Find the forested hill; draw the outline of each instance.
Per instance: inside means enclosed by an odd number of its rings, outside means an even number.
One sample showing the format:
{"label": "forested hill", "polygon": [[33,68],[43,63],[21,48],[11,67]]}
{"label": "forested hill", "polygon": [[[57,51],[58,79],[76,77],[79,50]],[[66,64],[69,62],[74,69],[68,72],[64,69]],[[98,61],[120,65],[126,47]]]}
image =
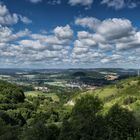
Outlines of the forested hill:
{"label": "forested hill", "polygon": [[21,88],[20,88],[15,85],[8,83],[4,81],[0,81],[0,140],[140,140],[140,121],[139,117],[140,111],[140,82],[139,78],[133,78],[118,82],[118,84],[108,86],[98,89],[94,91],[90,91],[83,93],[75,94],[75,97],[69,96],[69,100],[74,100],[74,106],[67,105],[63,102],[61,102],[61,98],[57,100],[45,94],[38,95],[34,96],[30,96],[23,93]]}
{"label": "forested hill", "polygon": [[59,135],[60,130],[60,126],[66,113],[67,113],[67,110],[63,109],[62,104],[61,104],[57,101],[54,100],[50,97],[48,97],[44,95],[39,95],[34,97],[30,96],[25,96],[24,91],[23,93],[22,88],[15,85],[7,82],[5,81],[0,81],[0,140],[56,140],[56,139]]}

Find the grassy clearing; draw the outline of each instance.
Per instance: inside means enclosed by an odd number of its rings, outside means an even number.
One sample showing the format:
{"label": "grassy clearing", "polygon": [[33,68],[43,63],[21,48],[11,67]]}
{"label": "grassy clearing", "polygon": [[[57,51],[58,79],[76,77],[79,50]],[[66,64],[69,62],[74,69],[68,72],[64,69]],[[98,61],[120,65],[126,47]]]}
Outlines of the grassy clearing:
{"label": "grassy clearing", "polygon": [[116,95],[117,93],[117,89],[114,87],[106,87],[99,90],[96,90],[95,93],[95,95],[99,96],[99,98],[103,99],[107,97],[109,97],[113,95]]}
{"label": "grassy clearing", "polygon": [[46,93],[45,93],[41,91],[28,91],[30,92],[25,92],[25,96],[28,97],[28,96],[35,97],[40,96],[51,97],[53,101],[59,101],[59,97],[54,93],[48,93],[50,94]]}
{"label": "grassy clearing", "polygon": [[26,94],[24,95],[28,97],[29,96],[35,97],[40,95],[44,95],[46,94],[40,91],[30,91],[28,92],[23,92]]}

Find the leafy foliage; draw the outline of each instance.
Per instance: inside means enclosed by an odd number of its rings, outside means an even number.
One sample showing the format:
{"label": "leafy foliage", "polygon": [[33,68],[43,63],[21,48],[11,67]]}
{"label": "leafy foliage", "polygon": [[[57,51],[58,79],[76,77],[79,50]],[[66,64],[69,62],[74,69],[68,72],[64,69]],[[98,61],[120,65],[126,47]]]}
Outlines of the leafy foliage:
{"label": "leafy foliage", "polygon": [[121,107],[117,104],[116,104],[114,105],[113,105],[111,109],[109,111],[106,117],[108,133],[107,139],[110,140],[114,139],[115,140],[127,140],[129,136],[130,137],[134,137],[135,135],[135,133],[137,129],[137,125],[136,125],[137,123],[134,116],[133,116],[132,112],[131,112],[126,109]]}
{"label": "leafy foliage", "polygon": [[[135,118],[132,112],[125,108],[117,104],[113,105],[105,114],[104,112],[104,102],[108,102],[117,97],[115,92],[112,97],[112,94],[108,94],[109,99],[101,101],[98,97],[91,94],[86,94],[81,96],[77,98],[76,102],[73,108],[66,107],[64,104],[74,96],[80,92],[80,90],[74,89],[73,91],[69,91],[62,89],[56,89],[58,96],[60,100],[54,100],[51,98],[44,95],[32,96],[25,96],[20,87],[6,82],[4,81],[0,81],[0,140],[126,140],[129,138],[135,139],[139,139],[139,133],[140,127]],[[129,85],[130,89],[132,95],[128,94],[127,97],[123,98],[123,105],[130,105],[138,101],[138,96],[136,99],[133,93],[133,85]],[[118,87],[118,89],[122,91],[118,94],[127,95],[127,89],[123,84],[123,87]],[[135,84],[135,88],[139,89],[139,83]],[[135,89],[134,92],[137,91],[136,95],[138,94],[138,90]],[[104,92],[108,92],[108,90]],[[124,91],[124,93],[121,92]]]}
{"label": "leafy foliage", "polygon": [[12,84],[8,83],[4,81],[0,81],[0,103],[15,103],[24,102],[25,97],[23,91],[19,88]]}

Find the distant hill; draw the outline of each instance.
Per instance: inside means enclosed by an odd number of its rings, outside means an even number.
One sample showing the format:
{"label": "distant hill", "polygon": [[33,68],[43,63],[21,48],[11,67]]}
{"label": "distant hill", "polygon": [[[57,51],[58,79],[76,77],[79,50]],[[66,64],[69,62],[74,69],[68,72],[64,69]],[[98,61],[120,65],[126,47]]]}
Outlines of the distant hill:
{"label": "distant hill", "polygon": [[80,71],[73,73],[72,76],[77,77],[82,77],[86,76],[86,73],[81,71]]}

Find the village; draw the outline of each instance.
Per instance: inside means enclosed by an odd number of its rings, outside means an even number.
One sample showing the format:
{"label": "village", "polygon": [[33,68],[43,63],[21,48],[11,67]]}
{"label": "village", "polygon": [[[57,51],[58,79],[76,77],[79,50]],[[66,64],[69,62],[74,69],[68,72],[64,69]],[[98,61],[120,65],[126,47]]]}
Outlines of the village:
{"label": "village", "polygon": [[[98,72],[99,77],[95,77],[94,75],[94,71],[87,72],[86,75],[86,76],[81,75],[75,76],[69,76],[72,75],[75,73],[77,73],[77,71],[75,71],[71,72],[67,71],[63,73],[61,71],[59,72],[54,72],[56,73],[50,72],[52,73],[39,72],[35,74],[33,73],[35,72],[29,72],[25,71],[27,72],[16,72],[13,74],[0,74],[0,78],[1,80],[5,80],[9,82],[14,83],[20,86],[27,86],[32,87],[32,90],[37,91],[41,91],[45,93],[51,92],[50,91],[51,87],[72,89],[76,89],[83,90],[83,89],[88,90],[94,90],[101,87],[101,86],[112,83],[118,79],[119,78],[119,74],[111,72],[106,72],[104,71]],[[90,73],[94,76],[88,76],[88,75]]]}

